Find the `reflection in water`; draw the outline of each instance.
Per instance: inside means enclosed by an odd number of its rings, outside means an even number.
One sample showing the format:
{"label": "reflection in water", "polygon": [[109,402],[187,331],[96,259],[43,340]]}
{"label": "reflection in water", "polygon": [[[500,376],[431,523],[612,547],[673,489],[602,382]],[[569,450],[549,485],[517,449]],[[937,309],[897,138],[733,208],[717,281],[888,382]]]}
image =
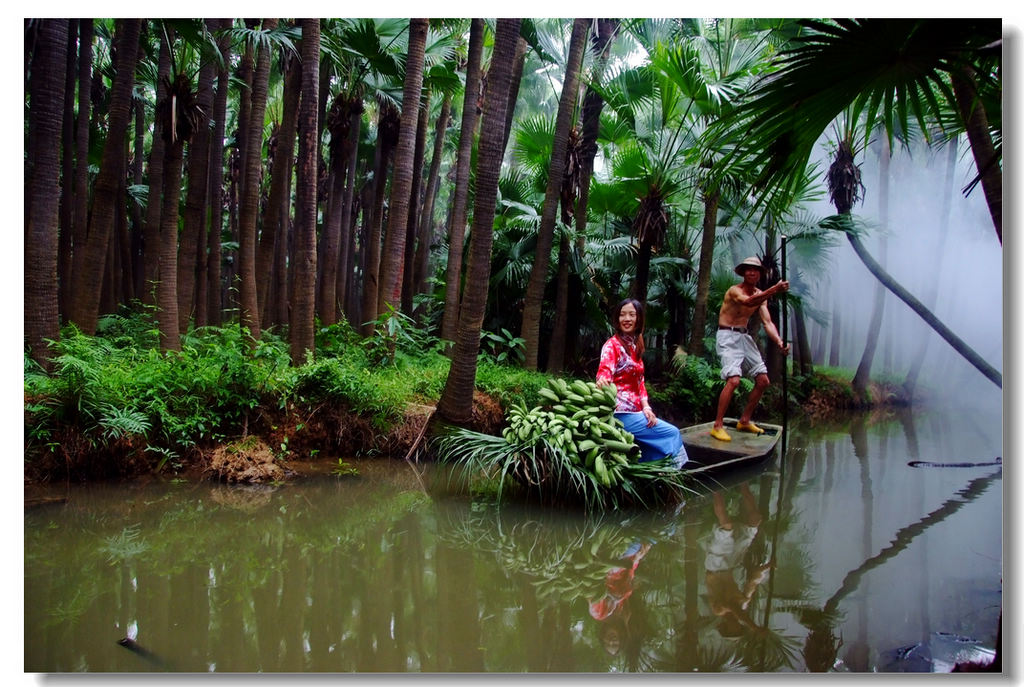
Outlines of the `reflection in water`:
{"label": "reflection in water", "polygon": [[26,671],[349,672],[692,672],[938,669],[942,661],[893,667],[892,652],[954,635],[981,649],[993,647],[1001,602],[1001,471],[991,467],[960,470],[907,467],[917,456],[947,463],[1001,453],[1001,446],[982,444],[984,418],[863,417],[841,425],[789,428],[783,459],[711,486],[674,510],[593,514],[506,504],[501,508],[444,492],[445,470],[435,469],[429,496],[401,465],[381,471],[381,462],[362,464],[362,478],[321,478],[269,489],[173,484],[71,488],[66,502],[25,511],[25,667]]}

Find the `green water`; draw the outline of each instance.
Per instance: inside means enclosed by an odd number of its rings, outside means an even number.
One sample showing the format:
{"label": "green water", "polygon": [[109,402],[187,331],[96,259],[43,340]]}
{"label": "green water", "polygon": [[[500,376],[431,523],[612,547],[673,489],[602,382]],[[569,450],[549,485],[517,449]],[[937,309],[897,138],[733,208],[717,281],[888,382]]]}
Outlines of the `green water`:
{"label": "green water", "polygon": [[[947,632],[993,647],[1001,603],[1002,478],[999,468],[914,468],[908,461],[988,461],[1001,454],[999,418],[952,411],[876,421],[863,418],[827,426],[792,426],[781,455],[758,468],[711,485],[675,510],[602,514],[478,503],[449,492],[441,470],[427,470],[421,481],[403,461],[355,461],[360,477],[320,476],[268,489],[156,481],[146,484],[54,487],[65,503],[25,509],[24,671],[28,672],[372,672],[865,671],[908,669],[892,652]],[[129,637],[136,652],[118,644]]]}

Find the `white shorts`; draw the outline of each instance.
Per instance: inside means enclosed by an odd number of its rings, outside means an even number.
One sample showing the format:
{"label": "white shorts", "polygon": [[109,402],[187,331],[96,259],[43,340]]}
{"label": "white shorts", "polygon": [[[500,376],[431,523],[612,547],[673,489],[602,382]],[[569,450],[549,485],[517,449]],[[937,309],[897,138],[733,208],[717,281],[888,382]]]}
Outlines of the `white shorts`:
{"label": "white shorts", "polygon": [[723,380],[733,376],[742,376],[745,370],[747,375],[753,378],[760,374],[767,374],[767,368],[753,339],[749,334],[728,330],[718,330],[716,338],[716,349],[721,362],[721,376]]}

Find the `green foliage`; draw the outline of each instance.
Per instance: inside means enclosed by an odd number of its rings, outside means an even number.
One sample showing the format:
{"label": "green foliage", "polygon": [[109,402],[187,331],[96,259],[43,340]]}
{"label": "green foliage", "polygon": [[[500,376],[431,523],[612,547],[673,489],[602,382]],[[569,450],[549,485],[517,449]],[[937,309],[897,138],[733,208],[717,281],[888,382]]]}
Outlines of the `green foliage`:
{"label": "green foliage", "polygon": [[[720,375],[720,368],[712,366],[705,358],[681,353],[673,357],[673,367],[675,374],[666,385],[663,392],[671,403],[677,407],[688,411],[695,417],[703,417],[714,413],[718,398],[725,384]],[[753,386],[752,381],[744,377],[740,382],[739,393],[749,393]]]}
{"label": "green foliage", "polygon": [[529,406],[537,404],[540,399],[538,390],[546,385],[549,376],[539,372],[526,370],[522,368],[508,366],[485,359],[478,362],[476,381],[477,388],[497,399],[505,409],[515,402],[522,402]]}
{"label": "green foliage", "polygon": [[481,356],[486,356],[498,364],[512,363],[519,366],[525,361],[525,340],[510,333],[506,328],[502,327],[499,333],[485,331],[481,332]]}

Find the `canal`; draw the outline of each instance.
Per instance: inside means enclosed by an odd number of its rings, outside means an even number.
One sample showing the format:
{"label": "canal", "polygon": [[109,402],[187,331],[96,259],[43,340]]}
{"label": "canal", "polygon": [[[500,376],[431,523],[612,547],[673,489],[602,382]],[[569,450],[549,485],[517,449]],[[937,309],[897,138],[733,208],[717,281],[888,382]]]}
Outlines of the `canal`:
{"label": "canal", "polygon": [[945,671],[956,658],[989,656],[995,642],[1002,600],[1002,466],[941,467],[924,463],[991,463],[1002,455],[1000,416],[957,409],[863,415],[834,422],[792,423],[778,454],[757,467],[701,485],[682,505],[652,512],[585,512],[493,503],[452,491],[445,468],[420,464],[421,476],[402,461],[347,460],[358,476],[323,473],[279,486],[245,487],[167,480],[52,487],[56,502],[24,510],[24,670],[28,672],[672,672]]}

